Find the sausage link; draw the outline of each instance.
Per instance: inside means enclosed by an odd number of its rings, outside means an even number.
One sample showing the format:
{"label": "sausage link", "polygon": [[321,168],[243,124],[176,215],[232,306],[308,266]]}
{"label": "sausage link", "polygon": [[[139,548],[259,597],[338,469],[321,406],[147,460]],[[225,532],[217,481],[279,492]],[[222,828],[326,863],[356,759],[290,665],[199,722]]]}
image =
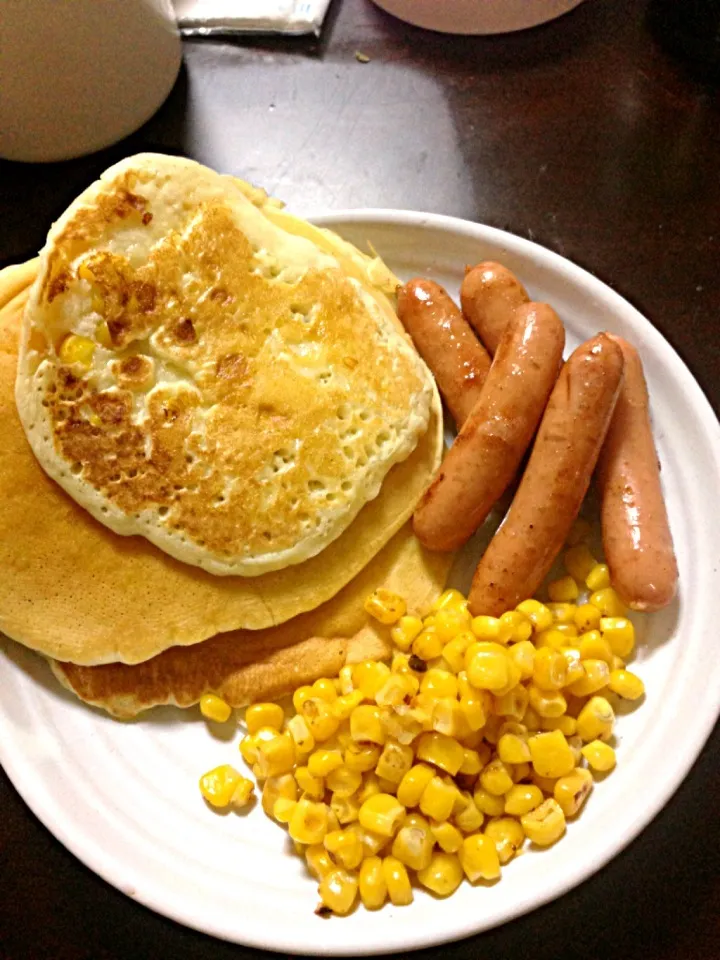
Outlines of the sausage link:
{"label": "sausage link", "polygon": [[530,300],[524,287],[511,271],[498,263],[485,261],[467,271],[460,290],[462,309],[465,317],[477,333],[489,353],[493,355],[516,309]]}
{"label": "sausage link", "polygon": [[613,411],[622,381],[623,357],[621,349],[606,334],[599,334],[576,349],[565,364],[549,399],[527,467],[504,522],[495,535],[476,569],[469,597],[469,607],[473,614],[499,615],[535,593],[561,549],[586,493]]}
{"label": "sausage link", "polygon": [[451,551],[462,545],[484,521],[495,503],[512,481],[537,427],[561,366],[565,335],[562,321],[548,304],[529,303],[520,307],[509,324],[497,350],[480,398],[462,428],[414,514],[414,531],[420,541],[430,550]]}
{"label": "sausage link", "polygon": [[435,378],[439,389],[458,427],[462,425],[478,400],[491,363],[490,358],[458,308],[444,289],[432,281],[415,277],[398,290],[398,316]]}
{"label": "sausage link", "polygon": [[598,462],[598,481],[601,497],[601,517],[603,546],[613,585],[623,600],[634,610],[653,611],[663,608],[673,600],[677,588],[678,572],[666,508],[661,488],[658,460],[651,429],[647,387],[640,358],[635,348],[620,337],[612,337],[623,353],[625,365],[624,382]]}

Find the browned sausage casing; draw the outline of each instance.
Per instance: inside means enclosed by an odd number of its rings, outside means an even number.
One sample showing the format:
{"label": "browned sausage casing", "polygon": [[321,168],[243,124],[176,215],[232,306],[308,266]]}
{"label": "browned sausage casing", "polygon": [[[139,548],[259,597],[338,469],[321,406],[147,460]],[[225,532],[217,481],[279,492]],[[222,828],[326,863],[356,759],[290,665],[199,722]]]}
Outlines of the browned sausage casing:
{"label": "browned sausage casing", "polygon": [[430,280],[415,278],[401,287],[398,293],[398,316],[414,343],[418,351],[434,375],[439,389],[458,427],[462,425],[478,400],[491,363],[490,358],[454,302],[441,286]]}
{"label": "browned sausage casing", "polygon": [[678,573],[666,508],[661,489],[657,454],[653,439],[649,415],[648,393],[640,358],[635,348],[619,337],[612,337],[623,352],[625,367],[624,381],[598,463],[598,480],[601,497],[601,515],[603,546],[613,585],[626,604],[635,610],[654,611],[663,608],[673,600],[677,589]]}
{"label": "browned sausage casing", "polygon": [[475,572],[469,598],[469,607],[473,615],[486,614],[498,616],[537,590],[561,549],[586,493],[613,411],[622,381],[623,355],[620,347],[604,334],[599,334],[576,349],[565,364],[549,399],[528,464],[505,521],[496,533]]}
{"label": "browned sausage casing", "polygon": [[487,260],[467,271],[460,290],[462,310],[467,320],[475,330],[490,354],[494,354],[507,327],[517,308],[530,300],[524,287],[511,271],[498,263]]}
{"label": "browned sausage casing", "polygon": [[458,548],[476,531],[512,480],[537,427],[561,366],[565,337],[563,325],[554,310],[546,304],[528,303],[518,309],[498,347],[481,396],[449,451],[431,485],[420,502],[414,516],[414,531],[420,541],[431,550],[450,551]]}

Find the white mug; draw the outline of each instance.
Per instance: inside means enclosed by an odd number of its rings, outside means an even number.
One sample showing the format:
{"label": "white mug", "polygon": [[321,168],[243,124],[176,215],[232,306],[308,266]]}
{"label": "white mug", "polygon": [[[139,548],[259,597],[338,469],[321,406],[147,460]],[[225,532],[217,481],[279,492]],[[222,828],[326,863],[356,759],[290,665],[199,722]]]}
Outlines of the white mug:
{"label": "white mug", "polygon": [[181,64],[181,46],[171,0],[0,0],[0,158],[24,161],[56,161],[84,155],[107,146],[132,133],[154,114],[172,89]]}

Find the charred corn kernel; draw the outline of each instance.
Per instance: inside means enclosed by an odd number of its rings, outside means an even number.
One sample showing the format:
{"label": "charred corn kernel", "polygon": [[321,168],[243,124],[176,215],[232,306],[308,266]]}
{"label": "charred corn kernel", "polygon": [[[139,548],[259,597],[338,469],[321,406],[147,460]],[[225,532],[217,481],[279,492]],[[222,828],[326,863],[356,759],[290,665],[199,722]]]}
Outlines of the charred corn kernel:
{"label": "charred corn kernel", "polygon": [[367,774],[364,778],[362,786],[358,792],[357,798],[361,805],[369,798],[382,792],[380,788],[380,783],[376,773],[372,772]]}
{"label": "charred corn kernel", "polygon": [[530,760],[530,754],[527,739],[512,733],[506,733],[499,738],[497,746],[498,756],[499,760],[505,764],[519,764]]}
{"label": "charred corn kernel", "polygon": [[318,892],[323,906],[328,908],[337,915],[344,916],[352,909],[358,893],[358,880],[356,874],[341,868],[337,867],[322,877],[318,887]]}
{"label": "charred corn kernel", "polygon": [[279,732],[282,728],[284,720],[284,711],[278,704],[261,702],[253,704],[247,708],[245,715],[245,721],[249,734],[254,734],[263,728],[271,728]]}
{"label": "charred corn kernel", "polygon": [[598,563],[592,569],[586,576],[585,583],[589,591],[593,592],[610,587],[610,578],[608,564]]}
{"label": "charred corn kernel", "polygon": [[493,711],[497,716],[514,718],[520,720],[524,717],[529,701],[529,695],[527,690],[522,684],[518,684],[512,690],[500,697],[494,697]]}
{"label": "charred corn kernel", "polygon": [[381,748],[377,745],[352,741],[347,747],[344,752],[344,762],[346,767],[351,770],[363,773],[374,770],[381,755]]}
{"label": "charred corn kernel", "polygon": [[516,606],[516,611],[524,615],[532,624],[536,631],[540,631],[548,629],[553,624],[553,617],[551,612],[546,605],[534,599],[524,600]]}
{"label": "charred corn kernel", "polygon": [[521,679],[527,679],[532,676],[534,667],[535,649],[533,643],[529,640],[522,640],[509,648],[509,654],[520,670]]}
{"label": "charred corn kernel", "polygon": [[325,701],[331,703],[337,698],[337,692],[333,680],[328,678],[320,678],[313,683],[312,688],[316,696]]}
{"label": "charred corn kernel", "polygon": [[613,616],[603,616],[600,622],[600,628],[604,637],[608,642],[614,655],[625,658],[633,651],[635,644],[635,634],[633,622],[621,615]]}
{"label": "charred corn kernel", "polygon": [[206,694],[201,697],[200,702],[200,710],[202,715],[207,719],[217,722],[224,723],[229,719],[233,709],[221,698],[213,694]]}
{"label": "charred corn kernel", "polygon": [[558,841],[565,831],[566,826],[565,815],[554,797],[546,800],[534,810],[520,818],[521,825],[527,837],[536,845],[544,847],[549,846]]}
{"label": "charred corn kernel", "polygon": [[420,682],[420,692],[428,695],[434,698],[456,697],[458,693],[458,684],[456,676],[447,671],[435,668],[430,668],[424,673]]}
{"label": "charred corn kernel", "polygon": [[579,651],[581,660],[591,659],[604,661],[610,666],[612,662],[613,652],[607,639],[603,636],[599,630],[594,629],[580,635],[576,642],[576,647]]}
{"label": "charred corn kernel", "polygon": [[597,692],[609,683],[610,671],[608,664],[602,660],[589,659],[581,662],[585,674],[569,686],[568,690],[574,697],[584,697]]}
{"label": "charred corn kernel", "polygon": [[510,630],[509,642],[517,643],[529,640],[533,631],[533,625],[525,615],[516,610],[503,613],[499,619],[506,629]]}
{"label": "charred corn kernel", "polygon": [[522,825],[518,820],[511,817],[502,817],[490,821],[485,828],[485,836],[494,842],[500,865],[504,865],[512,859],[523,846],[525,839],[525,835]]}
{"label": "charred corn kernel", "polygon": [[381,858],[372,855],[361,862],[359,873],[359,894],[364,907],[370,910],[380,909],[386,900],[388,891]]}
{"label": "charred corn kernel", "polygon": [[307,723],[303,717],[297,714],[288,720],[286,728],[292,739],[295,745],[296,753],[301,754],[306,754],[311,752],[315,746],[315,739],[310,731]]}
{"label": "charred corn kernel", "polygon": [[574,616],[574,622],[577,629],[581,634],[598,628],[601,619],[600,612],[597,607],[590,603],[585,603],[577,606]]}
{"label": "charred corn kernel", "polygon": [[635,700],[639,698],[644,694],[645,690],[644,684],[640,677],[630,671],[621,669],[611,671],[608,686],[611,691],[624,699],[631,700]]}
{"label": "charred corn kernel", "polygon": [[425,789],[436,774],[434,769],[423,763],[418,763],[411,767],[403,776],[398,786],[397,793],[397,800],[406,807],[414,807],[418,805]]}
{"label": "charred corn kernel", "polygon": [[615,767],[616,761],[616,757],[614,749],[606,743],[599,740],[593,740],[582,747],[581,753],[585,758],[592,769],[598,772],[606,772],[610,771]]}
{"label": "charred corn kernel", "polygon": [[414,754],[411,747],[388,741],[385,745],[376,767],[377,776],[392,783],[397,787],[413,766]]}
{"label": "charred corn kernel", "polygon": [[446,821],[441,823],[433,822],[430,823],[430,831],[436,843],[444,852],[451,853],[457,853],[463,845],[463,836],[457,828],[451,822]]}
{"label": "charred corn kernel", "polygon": [[263,787],[261,801],[264,812],[271,817],[274,815],[274,809],[276,801],[281,797],[292,801],[297,800],[297,784],[293,775],[288,773],[275,777],[268,778]]}
{"label": "charred corn kernel", "polygon": [[345,796],[339,796],[333,793],[330,803],[331,812],[335,815],[340,825],[347,825],[357,821],[359,816],[360,802],[357,795]]}
{"label": "charred corn kernel", "polygon": [[565,634],[557,628],[560,625],[555,625],[550,628],[542,631],[537,634],[535,638],[535,645],[538,650],[546,648],[555,651],[560,651],[567,641]]}
{"label": "charred corn kernel", "polygon": [[423,626],[422,622],[418,617],[405,615],[401,617],[391,629],[390,633],[392,641],[399,650],[407,653],[410,649],[413,641],[421,631]]}
{"label": "charred corn kernel", "polygon": [[353,665],[353,681],[355,689],[361,691],[367,700],[374,700],[376,694],[386,682],[390,675],[390,668],[383,662],[367,660]]}
{"label": "charred corn kernel", "polygon": [[359,690],[355,690],[348,694],[342,694],[336,698],[330,706],[333,716],[342,721],[348,719],[355,708],[359,706],[364,700],[364,694]]}
{"label": "charred corn kernel", "polygon": [[387,625],[393,624],[406,614],[407,607],[403,597],[384,588],[378,588],[365,600],[364,608],[367,613],[381,623]]}
{"label": "charred corn kernel", "polygon": [[597,565],[597,561],[585,543],[579,543],[567,550],[564,556],[564,564],[567,571],[578,583],[585,583],[586,578],[592,569]]}
{"label": "charred corn kernel", "polygon": [[533,784],[516,784],[505,794],[504,801],[504,812],[513,816],[520,816],[536,808],[543,800],[543,794],[539,787]]}
{"label": "charred corn kernel", "polygon": [[325,790],[325,784],[323,779],[312,775],[307,766],[296,767],[294,776],[298,786],[302,792],[306,794],[309,798],[319,800],[323,798]]}
{"label": "charred corn kernel", "polygon": [[[203,775],[199,781],[200,792],[205,800],[214,807],[221,808],[229,806],[236,789],[245,779],[236,769],[228,764],[217,767]],[[245,781],[252,785],[251,781]]]}
{"label": "charred corn kernel", "polygon": [[569,687],[577,681],[584,678],[586,675],[585,670],[580,657],[580,651],[575,647],[564,647],[560,652],[565,657],[567,670],[566,677],[566,687]]}
{"label": "charred corn kernel", "polygon": [[332,770],[327,776],[326,781],[327,788],[337,797],[342,798],[352,796],[360,787],[362,783],[362,774],[356,770],[352,770],[344,764]]}
{"label": "charred corn kernel", "polygon": [[569,737],[573,736],[576,732],[577,728],[577,723],[576,719],[567,715],[554,718],[542,718],[540,726],[541,730],[548,731],[559,730],[564,736]]}
{"label": "charred corn kernel", "polygon": [[483,759],[478,751],[468,748],[464,748],[464,755],[463,762],[460,767],[458,773],[467,776],[475,776],[479,774],[487,761]]}
{"label": "charred corn kernel", "polygon": [[462,805],[460,809],[456,809],[454,815],[454,822],[456,827],[464,834],[470,834],[479,830],[482,826],[484,819],[484,815],[475,802],[472,795],[468,792],[460,791],[459,800]]}
{"label": "charred corn kernel", "polygon": [[559,624],[574,624],[574,616],[576,608],[576,604],[569,602],[553,602],[546,604],[553,615],[554,624],[555,628]]}
{"label": "charred corn kernel", "polygon": [[540,717],[557,717],[566,712],[567,706],[567,701],[561,692],[557,690],[553,691],[543,690],[531,683],[528,689],[529,697],[529,703]]}
{"label": "charred corn kernel", "polygon": [[325,778],[333,771],[343,765],[343,755],[340,749],[334,748],[323,748],[321,747],[309,755],[307,762],[307,768],[312,776],[318,778]]}
{"label": "charred corn kernel", "polygon": [[497,758],[486,765],[480,775],[479,781],[482,787],[489,793],[496,796],[504,795],[511,788],[513,784],[512,776],[508,767],[501,759]]}
{"label": "charred corn kernel", "polygon": [[273,816],[276,821],[283,824],[288,824],[294,811],[297,802],[280,796],[275,802],[273,809]]}
{"label": "charred corn kernel", "polygon": [[435,701],[432,708],[431,719],[432,730],[451,737],[460,738],[471,732],[465,713],[460,703],[455,698],[445,697]]}
{"label": "charred corn kernel", "polygon": [[69,364],[79,364],[85,366],[89,366],[92,361],[94,350],[94,344],[92,340],[86,337],[74,334],[69,334],[63,340],[60,346],[59,353],[59,357],[62,363]]}
{"label": "charred corn kernel", "polygon": [[367,704],[362,704],[354,710],[350,718],[350,731],[353,741],[368,742],[383,745],[387,738],[385,727],[382,718],[382,709],[375,705]]}
{"label": "charred corn kernel", "polygon": [[527,729],[529,733],[538,731],[540,728],[541,719],[533,707],[528,706],[522,719],[523,724]]}
{"label": "charred corn kernel", "polygon": [[572,526],[566,542],[568,546],[575,546],[588,538],[591,531],[591,526],[589,522],[583,518],[577,518],[574,522]]}
{"label": "charred corn kernel", "polygon": [[370,797],[361,804],[359,815],[359,822],[364,828],[382,836],[389,837],[393,836],[400,826],[406,814],[405,807],[392,795],[381,792]]}
{"label": "charred corn kernel", "polygon": [[414,817],[412,822],[401,826],[393,842],[391,854],[406,866],[417,871],[427,867],[431,861],[435,839],[431,832],[429,822],[423,818]]}
{"label": "charred corn kernel", "polygon": [[281,775],[292,771],[295,765],[296,757],[295,745],[292,737],[287,733],[277,735],[271,739],[259,741],[257,751],[257,765],[259,769],[259,776],[264,779]]}
{"label": "charred corn kernel", "polygon": [[615,590],[611,587],[606,587],[592,593],[589,598],[589,602],[598,608],[603,618],[624,618],[627,614],[627,609]]}
{"label": "charred corn kernel", "polygon": [[577,767],[570,774],[558,779],[554,788],[554,798],[562,810],[566,818],[576,815],[580,810],[592,789],[593,783],[591,774],[587,769]]}
{"label": "charred corn kernel", "polygon": [[473,686],[480,690],[489,690],[497,693],[507,686],[512,677],[511,666],[515,665],[504,647],[497,643],[491,642],[480,642],[470,645],[467,649],[465,655],[465,666],[468,679]]}
{"label": "charred corn kernel", "polygon": [[604,697],[593,696],[582,709],[577,719],[577,733],[585,743],[596,739],[607,741],[612,735],[615,718],[614,712],[609,702]]}
{"label": "charred corn kernel", "polygon": [[363,859],[364,852],[362,843],[356,832],[347,830],[335,830],[326,834],[323,841],[324,846],[338,864],[348,870],[353,870],[357,868]]}
{"label": "charred corn kernel", "polygon": [[339,672],[339,678],[340,692],[344,695],[352,693],[354,689],[353,679],[353,669],[352,665],[344,665]]}
{"label": "charred corn kernel", "polygon": [[288,825],[289,834],[292,839],[308,845],[322,842],[329,828],[329,809],[326,804],[309,800],[304,797],[297,801]]}
{"label": "charred corn kernel", "polygon": [[307,866],[310,872],[319,881],[337,867],[335,863],[322,843],[306,846],[304,854]]}
{"label": "charred corn kernel", "polygon": [[433,626],[429,627],[425,627],[417,637],[413,640],[411,650],[416,656],[425,661],[429,661],[441,656],[443,650],[444,642]]}
{"label": "charred corn kernel", "polygon": [[463,870],[458,855],[435,850],[428,865],[417,872],[417,879],[424,886],[438,896],[445,897],[450,895],[458,888],[463,878]]}
{"label": "charred corn kernel", "polygon": [[392,904],[396,906],[407,905],[413,902],[413,895],[409,877],[406,867],[396,857],[388,856],[382,860],[383,875],[386,883],[388,896]]}
{"label": "charred corn kernel", "polygon": [[422,794],[419,805],[420,811],[428,817],[438,821],[446,820],[450,817],[458,792],[457,788],[453,782],[445,780],[436,774],[426,786]]}
{"label": "charred corn kernel", "polygon": [[534,662],[533,679],[535,686],[547,691],[555,691],[560,689],[565,685],[567,676],[567,663],[562,653],[546,647],[537,651]]}
{"label": "charred corn kernel", "polygon": [[508,642],[513,636],[513,625],[505,621],[501,621],[499,618],[483,615],[472,618],[471,629],[474,636],[480,640],[493,641],[504,644]]}
{"label": "charred corn kernel", "polygon": [[417,741],[416,754],[418,759],[438,767],[453,776],[457,774],[464,759],[464,748],[458,741],[444,734],[434,731],[421,734]]}
{"label": "charred corn kernel", "polygon": [[473,795],[474,803],[480,812],[490,817],[503,815],[504,810],[504,797],[500,795],[495,795],[488,792],[480,783],[476,788]]}
{"label": "charred corn kernel", "polygon": [[[548,586],[548,594],[551,601],[555,604],[568,604],[574,602],[579,597],[579,588],[575,579],[571,575],[567,575],[559,579],[552,581]],[[555,611],[551,609],[554,616]]]}
{"label": "charred corn kernel", "polygon": [[533,770],[539,775],[548,778],[557,778],[567,774],[575,767],[575,761],[573,753],[564,735],[558,730],[548,732],[538,733],[530,737],[528,742],[532,759]]}
{"label": "charred corn kernel", "polygon": [[484,834],[475,833],[464,838],[458,857],[462,869],[470,882],[474,882],[480,879],[489,880],[497,879],[500,875],[500,862],[495,841]]}

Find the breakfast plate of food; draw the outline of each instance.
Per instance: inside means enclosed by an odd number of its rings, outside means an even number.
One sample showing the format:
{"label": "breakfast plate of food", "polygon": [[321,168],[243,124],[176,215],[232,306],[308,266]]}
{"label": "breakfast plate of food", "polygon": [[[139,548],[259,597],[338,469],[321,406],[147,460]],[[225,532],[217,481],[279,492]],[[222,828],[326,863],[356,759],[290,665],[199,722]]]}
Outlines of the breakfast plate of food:
{"label": "breakfast plate of food", "polygon": [[716,417],[687,368],[651,323],[620,296],[581,268],[529,241],[466,220],[404,211],[342,211],[301,220],[258,188],[181,158],[144,153],[109,168],[53,225],[38,259],[0,273],[0,540],[3,683],[0,761],[31,810],[74,855],[129,897],[181,923],[231,941],[279,951],[325,955],[373,954],[418,948],[478,933],[535,908],[582,882],[628,844],[666,803],[697,757],[719,713],[720,670],[713,646],[720,523],[708,508],[720,478],[720,431]]}

